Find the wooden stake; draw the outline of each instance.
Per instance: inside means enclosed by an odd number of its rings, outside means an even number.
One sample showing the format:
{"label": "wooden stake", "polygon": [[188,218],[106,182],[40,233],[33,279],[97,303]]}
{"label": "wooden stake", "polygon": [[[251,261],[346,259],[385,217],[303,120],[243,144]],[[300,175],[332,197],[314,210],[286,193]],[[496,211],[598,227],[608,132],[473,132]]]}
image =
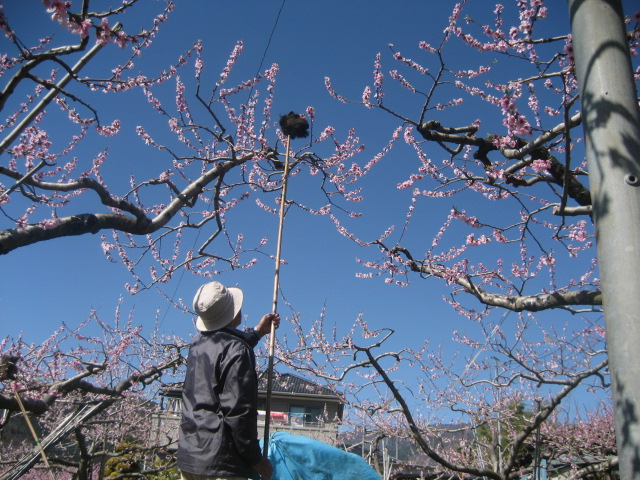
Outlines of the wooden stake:
{"label": "wooden stake", "polygon": [[26,410],[17,391],[14,391],[14,395],[21,410],[24,418],[33,437],[35,441],[41,455],[44,463],[47,469],[52,480],[56,480],[53,474],[45,452],[43,448],[35,430],[29,418]]}

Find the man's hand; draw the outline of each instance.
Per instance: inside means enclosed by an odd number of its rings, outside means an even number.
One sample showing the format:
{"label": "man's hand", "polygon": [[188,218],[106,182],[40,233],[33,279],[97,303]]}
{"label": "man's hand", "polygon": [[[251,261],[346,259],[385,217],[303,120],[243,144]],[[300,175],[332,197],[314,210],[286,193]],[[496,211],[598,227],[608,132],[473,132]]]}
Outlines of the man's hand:
{"label": "man's hand", "polygon": [[273,467],[270,461],[266,457],[262,457],[260,461],[256,464],[251,467],[260,475],[263,480],[270,480],[273,472]]}
{"label": "man's hand", "polygon": [[261,337],[271,333],[271,326],[272,322],[276,330],[279,326],[280,322],[280,317],[278,313],[271,313],[263,316],[259,323],[255,328],[255,330]]}

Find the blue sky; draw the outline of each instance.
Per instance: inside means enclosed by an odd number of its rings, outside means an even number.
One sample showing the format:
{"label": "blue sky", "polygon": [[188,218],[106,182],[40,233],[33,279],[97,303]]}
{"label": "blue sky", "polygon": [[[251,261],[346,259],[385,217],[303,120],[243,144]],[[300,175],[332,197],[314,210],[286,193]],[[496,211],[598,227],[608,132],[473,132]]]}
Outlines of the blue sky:
{"label": "blue sky", "polygon": [[[387,45],[393,43],[396,49],[419,61],[428,59],[417,47],[419,40],[438,44],[454,2],[440,1],[286,1],[261,68],[276,62],[280,65],[274,115],[316,107],[316,136],[326,124],[334,126],[342,139],[348,128],[355,127],[367,149],[359,161],[363,163],[385,146],[398,122],[385,114],[355,105],[343,105],[331,98],[323,85],[327,75],[340,94],[358,100],[365,85],[371,85],[375,53],[383,52],[386,71],[393,67]],[[441,300],[449,291],[440,281],[413,279],[409,287],[386,285],[381,278],[357,279],[355,273],[364,270],[354,262],[355,258],[376,258],[375,252],[358,247],[334,231],[329,218],[311,218],[292,210],[285,223],[283,258],[289,263],[281,269],[281,291],[310,326],[326,304],[328,321],[348,329],[361,311],[374,328],[389,326],[397,330],[395,346],[414,345],[417,349],[425,338],[451,349],[451,329],[474,329]],[[63,322],[75,326],[94,308],[105,322],[111,320],[120,295],[124,295],[124,310],[135,309],[135,322],[150,328],[158,317],[163,332],[188,337],[193,331],[191,318],[171,308],[154,290],[131,297],[122,286],[131,279],[122,266],[108,263],[102,255],[99,236],[84,236],[53,241],[26,247],[0,258],[3,273],[0,282],[0,334],[14,336],[23,332],[26,342],[40,342]],[[179,3],[151,48],[137,62],[137,68],[146,74],[156,73],[201,39],[209,78],[215,79],[238,39],[246,46],[232,77],[236,81],[252,76],[258,70],[281,5],[280,1],[232,1],[193,0]],[[390,225],[402,225],[411,192],[394,188],[417,168],[415,156],[408,149],[395,151],[377,168],[365,185],[366,204],[354,208],[365,210],[365,216],[351,227],[366,239],[374,239]],[[97,136],[82,148],[87,155],[94,155],[108,144],[111,165],[107,182],[117,186],[118,173],[132,165],[153,168],[163,155],[143,145],[133,132],[138,123],[162,130],[140,92],[128,95],[127,104],[100,101],[105,119],[120,118],[124,129],[115,142]],[[243,311],[251,325],[270,310],[273,284],[273,261],[260,256],[258,265],[252,269],[225,273],[221,281],[243,287],[247,298]],[[423,243],[426,249],[453,205],[466,208],[462,199],[441,199],[419,207],[411,232],[416,249]],[[278,218],[244,204],[237,220],[230,216],[230,225],[254,240],[269,235],[274,253]],[[14,28],[27,36],[40,36],[37,26],[49,24],[45,12],[37,12],[41,3],[34,1],[6,2],[5,10]],[[202,280],[187,273],[163,288],[167,295],[189,303]],[[399,94],[388,103],[411,118],[418,118],[421,103],[408,95]],[[491,60],[477,60],[469,51],[458,46],[451,51],[452,68],[470,68]],[[555,19],[545,22],[563,32],[569,30],[565,2],[548,2]],[[290,184],[291,195],[311,204],[320,200],[306,183],[296,184],[295,177]],[[475,0],[468,7],[482,23],[493,17],[487,2]],[[114,46],[109,46],[96,61],[107,62],[124,54]],[[481,116],[484,106],[472,103],[473,112],[465,111],[465,115]],[[433,156],[444,158],[444,152],[433,146],[428,149]],[[126,21],[138,22],[147,14],[137,7],[139,14]],[[142,2],[158,11],[161,3]],[[281,301],[279,311],[286,316],[289,310]],[[460,112],[444,113],[440,119],[446,120]],[[7,40],[1,39],[0,52],[8,48]],[[498,63],[495,70],[511,68]],[[55,24],[51,31],[63,35]]]}

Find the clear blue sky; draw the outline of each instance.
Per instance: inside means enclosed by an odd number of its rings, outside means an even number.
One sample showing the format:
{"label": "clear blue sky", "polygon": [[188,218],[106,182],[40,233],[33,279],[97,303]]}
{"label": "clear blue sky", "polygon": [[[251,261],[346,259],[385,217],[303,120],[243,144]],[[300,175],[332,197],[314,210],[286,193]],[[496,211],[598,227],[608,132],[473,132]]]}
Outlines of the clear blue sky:
{"label": "clear blue sky", "polygon": [[[373,61],[377,52],[383,52],[385,71],[394,67],[386,44],[421,62],[428,57],[417,49],[419,40],[438,44],[454,2],[440,1],[286,1],[263,64],[263,69],[275,62],[280,65],[274,115],[316,107],[316,136],[325,125],[333,125],[342,139],[349,127],[355,127],[367,149],[359,161],[363,163],[385,146],[397,122],[379,111],[369,111],[357,105],[342,105],[327,95],[323,77],[329,76],[340,94],[358,100],[365,85],[372,85]],[[355,258],[376,258],[375,252],[363,250],[335,232],[328,218],[309,218],[294,212],[286,218],[283,257],[288,263],[281,271],[282,292],[309,325],[319,316],[323,304],[327,304],[328,320],[348,329],[361,311],[374,328],[388,326],[397,329],[396,347],[410,345],[418,348],[424,338],[451,348],[451,329],[472,328],[441,299],[449,291],[440,281],[415,279],[405,288],[384,284],[383,279],[356,279],[355,273],[364,270],[354,262]],[[170,308],[154,290],[130,297],[122,286],[131,279],[122,266],[108,263],[101,253],[99,236],[87,236],[57,240],[20,249],[0,258],[3,273],[0,282],[0,334],[14,336],[23,331],[27,342],[40,342],[62,322],[75,326],[95,307],[104,321],[111,321],[119,295],[124,295],[124,310],[135,308],[135,322],[151,329],[158,308],[162,331],[187,337],[193,332],[191,318]],[[242,80],[257,72],[282,3],[278,1],[232,1],[193,0],[179,3],[150,50],[136,63],[141,72],[151,76],[202,38],[209,78],[215,79],[237,40],[244,40],[245,49],[232,79]],[[367,182],[365,214],[354,229],[366,239],[374,239],[391,224],[401,226],[411,192],[395,190],[395,185],[416,169],[416,157],[407,149],[392,153]],[[119,171],[168,159],[145,145],[132,133],[136,125],[154,125],[156,118],[139,91],[130,96],[126,107],[108,102],[100,106],[105,119],[120,118],[124,128],[117,142],[97,137],[84,151],[93,155],[109,144],[111,165],[106,182],[117,188]],[[251,325],[270,310],[273,284],[273,262],[262,256],[256,268],[223,274],[221,281],[242,287],[246,293],[245,313]],[[421,207],[413,228],[427,248],[452,206],[472,208],[452,199],[435,201]],[[270,236],[274,253],[278,219],[248,205],[232,227],[253,239]],[[37,37],[42,35],[35,27],[48,24],[38,1],[6,2],[5,9],[15,29]],[[189,303],[202,280],[187,273],[164,288],[168,295]],[[388,104],[416,120],[421,106],[418,99],[399,95]],[[555,20],[548,22],[566,33],[568,26],[565,2],[548,2]],[[469,7],[483,24],[490,21],[493,3],[476,0]],[[479,61],[461,48],[458,55],[451,55],[457,69],[476,67]],[[319,198],[291,180],[291,195],[312,204]],[[107,62],[123,53],[111,45],[97,60]],[[429,153],[443,159],[444,152],[432,146]],[[0,52],[9,48],[6,40],[0,38]],[[149,4],[159,7],[155,2],[141,2],[136,11]],[[279,311],[286,316],[289,312],[282,302]],[[55,24],[50,31],[61,35]]]}

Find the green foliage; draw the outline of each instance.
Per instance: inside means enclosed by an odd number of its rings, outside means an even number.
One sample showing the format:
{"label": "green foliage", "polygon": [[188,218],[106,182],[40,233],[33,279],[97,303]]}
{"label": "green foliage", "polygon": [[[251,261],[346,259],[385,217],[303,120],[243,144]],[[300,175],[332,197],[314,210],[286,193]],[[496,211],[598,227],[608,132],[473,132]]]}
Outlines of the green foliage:
{"label": "green foliage", "polygon": [[529,423],[534,414],[527,410],[523,402],[512,401],[508,404],[506,410],[502,412],[498,412],[496,417],[492,419],[486,420],[477,427],[476,432],[478,443],[489,452],[489,458],[500,459],[503,463],[509,461],[509,455],[515,455],[517,466],[526,466],[530,464],[534,447],[528,443],[523,444],[517,451],[513,452],[512,446],[512,442],[515,437],[522,432]]}
{"label": "green foliage", "polygon": [[[145,448],[142,442],[130,436],[126,436],[123,440],[114,447],[114,451],[118,455],[111,458],[106,462],[104,472],[104,478],[116,478],[124,480],[136,480],[142,477],[152,480],[179,480],[181,476],[176,466],[173,457],[165,452],[158,452],[154,449]],[[129,476],[126,474],[143,474]]]}
{"label": "green foliage", "polygon": [[[104,471],[105,478],[115,478],[128,473],[139,473],[141,470],[141,453],[142,445],[137,441],[128,435],[122,442],[115,446],[115,451],[118,455],[107,460]],[[120,477],[126,480],[133,480],[139,478],[134,476]]]}
{"label": "green foliage", "polygon": [[181,478],[180,473],[177,467],[175,466],[172,467],[155,474],[150,474],[146,476],[150,480],[178,480]]}

